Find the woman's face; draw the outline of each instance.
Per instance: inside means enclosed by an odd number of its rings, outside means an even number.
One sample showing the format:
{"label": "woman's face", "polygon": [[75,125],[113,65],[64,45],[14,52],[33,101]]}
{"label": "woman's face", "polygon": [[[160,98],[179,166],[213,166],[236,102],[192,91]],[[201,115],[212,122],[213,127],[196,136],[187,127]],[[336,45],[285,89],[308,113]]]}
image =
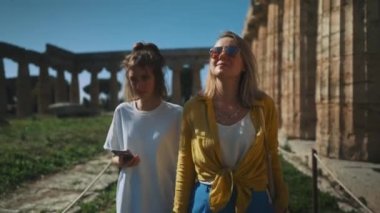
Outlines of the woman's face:
{"label": "woman's face", "polygon": [[210,66],[211,74],[218,77],[223,78],[236,78],[240,77],[241,72],[243,69],[243,63],[242,58],[240,54],[240,50],[237,46],[236,42],[232,38],[226,37],[218,40],[213,47],[210,52]]}
{"label": "woman's face", "polygon": [[130,68],[127,73],[127,78],[129,82],[134,94],[136,98],[140,99],[145,100],[152,98],[155,96],[155,78],[153,72],[153,68],[148,66],[143,67],[137,66],[136,67]]}

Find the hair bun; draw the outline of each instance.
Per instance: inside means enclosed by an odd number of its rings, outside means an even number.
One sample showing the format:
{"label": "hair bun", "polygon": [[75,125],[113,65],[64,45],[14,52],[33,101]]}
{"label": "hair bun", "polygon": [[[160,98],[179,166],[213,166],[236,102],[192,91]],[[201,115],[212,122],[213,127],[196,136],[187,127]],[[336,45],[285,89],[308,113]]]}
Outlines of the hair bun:
{"label": "hair bun", "polygon": [[136,42],[138,43],[135,43],[133,47],[133,51],[136,51],[144,49],[144,43],[140,42]]}

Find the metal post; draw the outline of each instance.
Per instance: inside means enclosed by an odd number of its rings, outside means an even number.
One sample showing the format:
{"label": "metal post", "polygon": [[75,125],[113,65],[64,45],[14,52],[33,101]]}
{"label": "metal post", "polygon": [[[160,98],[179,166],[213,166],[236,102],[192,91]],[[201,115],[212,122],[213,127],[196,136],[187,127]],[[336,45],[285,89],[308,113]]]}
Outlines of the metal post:
{"label": "metal post", "polygon": [[313,188],[312,192],[313,200],[313,213],[317,213],[319,212],[318,207],[319,206],[318,199],[318,175],[317,160],[314,155],[314,154],[316,155],[317,153],[315,149],[312,149],[312,178],[313,184],[312,182]]}

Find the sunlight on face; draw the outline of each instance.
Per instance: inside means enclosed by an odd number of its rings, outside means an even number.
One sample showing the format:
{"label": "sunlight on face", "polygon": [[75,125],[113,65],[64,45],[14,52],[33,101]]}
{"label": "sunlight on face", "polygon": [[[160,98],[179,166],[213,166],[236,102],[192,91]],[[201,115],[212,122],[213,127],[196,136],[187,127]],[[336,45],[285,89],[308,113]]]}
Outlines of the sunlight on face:
{"label": "sunlight on face", "polygon": [[[224,49],[218,56],[210,59],[210,65],[212,74],[216,76],[223,77],[232,78],[236,78],[240,76],[241,72],[243,69],[243,62],[240,53],[235,54],[237,55],[232,56],[228,55]],[[237,45],[235,41],[231,38],[226,37],[220,39],[215,43],[214,47],[226,47],[231,46],[236,47]]]}
{"label": "sunlight on face", "polygon": [[153,70],[152,67],[144,66],[146,67],[141,67],[135,66],[137,67],[130,68],[127,75],[128,79],[129,82],[133,91],[133,94],[135,94],[136,98],[143,99],[149,99],[155,96],[155,78],[153,74]]}

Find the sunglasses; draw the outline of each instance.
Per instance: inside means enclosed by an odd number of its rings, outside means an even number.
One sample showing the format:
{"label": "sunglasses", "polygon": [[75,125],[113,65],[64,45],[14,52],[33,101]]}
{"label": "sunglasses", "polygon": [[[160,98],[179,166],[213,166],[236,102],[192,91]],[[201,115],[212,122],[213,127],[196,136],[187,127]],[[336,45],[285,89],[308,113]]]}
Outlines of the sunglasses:
{"label": "sunglasses", "polygon": [[209,52],[211,58],[215,59],[219,58],[220,54],[223,52],[229,57],[234,57],[238,54],[240,49],[236,46],[220,46],[218,47],[212,47]]}

